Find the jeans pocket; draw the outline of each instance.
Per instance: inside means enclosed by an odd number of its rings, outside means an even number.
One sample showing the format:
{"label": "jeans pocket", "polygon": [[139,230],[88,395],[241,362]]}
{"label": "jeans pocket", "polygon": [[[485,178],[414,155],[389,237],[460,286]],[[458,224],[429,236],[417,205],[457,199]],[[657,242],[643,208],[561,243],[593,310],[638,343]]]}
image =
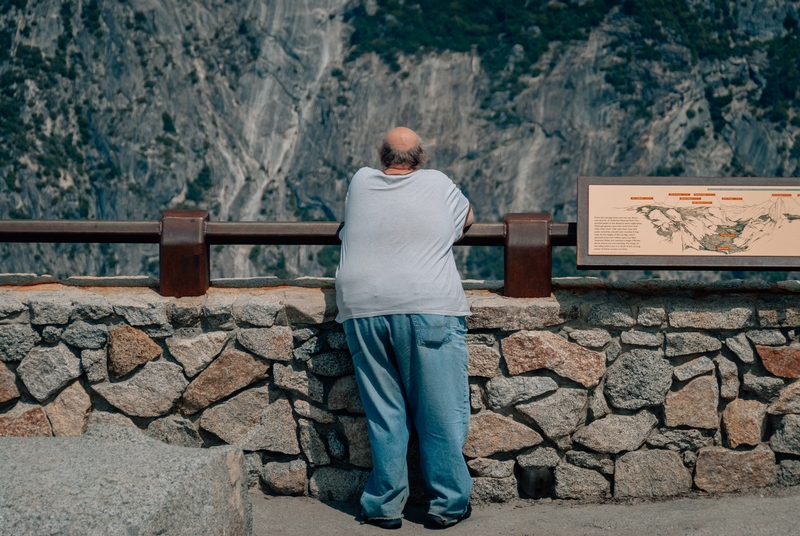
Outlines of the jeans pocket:
{"label": "jeans pocket", "polygon": [[437,315],[416,315],[413,322],[416,336],[417,345],[430,348],[438,348],[450,341],[451,335],[450,323],[447,316]]}

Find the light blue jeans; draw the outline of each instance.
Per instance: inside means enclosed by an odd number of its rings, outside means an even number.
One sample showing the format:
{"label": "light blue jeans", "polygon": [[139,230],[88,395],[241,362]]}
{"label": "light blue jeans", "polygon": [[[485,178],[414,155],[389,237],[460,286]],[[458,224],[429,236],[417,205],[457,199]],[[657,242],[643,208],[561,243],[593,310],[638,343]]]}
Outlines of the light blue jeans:
{"label": "light blue jeans", "polygon": [[464,317],[433,315],[385,315],[344,321],[344,329],[354,362],[357,381],[366,415],[373,462],[373,469],[361,498],[362,513],[369,518],[390,519],[400,518],[409,494],[406,456],[411,424],[415,426],[419,438],[421,467],[429,498],[429,515],[446,523],[459,518],[467,509],[472,483],[462,452],[468,434],[470,413],[468,378],[468,352],[466,344],[466,325]]}

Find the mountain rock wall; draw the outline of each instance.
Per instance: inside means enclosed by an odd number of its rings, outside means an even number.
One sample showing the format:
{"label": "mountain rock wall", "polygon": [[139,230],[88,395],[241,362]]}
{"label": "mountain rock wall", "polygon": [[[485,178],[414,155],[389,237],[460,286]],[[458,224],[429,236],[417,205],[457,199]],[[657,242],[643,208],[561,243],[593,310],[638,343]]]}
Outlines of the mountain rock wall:
{"label": "mountain rock wall", "polygon": [[[397,72],[372,53],[350,59],[348,11],[355,3],[342,0],[295,1],[139,0],[129,2],[34,0],[9,3],[0,17],[9,52],[0,64],[4,98],[19,119],[4,125],[0,171],[0,218],[157,219],[165,208],[208,208],[220,220],[341,219],[348,178],[362,165],[377,165],[376,148],[383,133],[398,123],[416,128],[428,145],[431,166],[443,169],[469,195],[479,221],[497,221],[511,211],[548,211],[558,220],[575,220],[576,175],[678,174],[708,176],[798,174],[798,151],[792,151],[800,127],[788,121],[772,122],[753,104],[763,89],[768,57],[758,50],[724,60],[693,60],[689,49],[674,44],[661,46],[662,60],[630,60],[624,50],[633,24],[615,7],[585,41],[553,44],[537,65],[537,76],[522,76],[519,92],[495,91],[477,52],[399,56]],[[79,275],[154,274],[157,270],[155,246],[0,245],[5,271]],[[212,275],[230,277],[329,273],[336,260],[316,247],[239,247],[215,249]],[[739,29],[756,41],[779,37],[787,31],[783,22],[795,3],[775,0],[749,3],[737,11]],[[626,94],[607,81],[608,71],[622,64],[633,74]]]}

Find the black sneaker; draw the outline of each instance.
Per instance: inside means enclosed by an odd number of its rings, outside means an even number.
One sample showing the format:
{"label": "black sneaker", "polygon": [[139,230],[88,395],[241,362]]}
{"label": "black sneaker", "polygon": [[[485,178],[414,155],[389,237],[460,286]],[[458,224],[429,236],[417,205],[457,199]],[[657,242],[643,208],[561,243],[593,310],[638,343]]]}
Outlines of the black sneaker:
{"label": "black sneaker", "polygon": [[472,510],[471,504],[468,504],[466,511],[463,514],[456,518],[451,520],[443,520],[440,518],[432,518],[435,523],[441,528],[447,528],[457,524],[471,516]]}
{"label": "black sneaker", "polygon": [[401,528],[402,524],[402,518],[370,518],[365,515],[362,510],[361,515],[362,520],[360,524],[369,524],[384,529],[393,530]]}

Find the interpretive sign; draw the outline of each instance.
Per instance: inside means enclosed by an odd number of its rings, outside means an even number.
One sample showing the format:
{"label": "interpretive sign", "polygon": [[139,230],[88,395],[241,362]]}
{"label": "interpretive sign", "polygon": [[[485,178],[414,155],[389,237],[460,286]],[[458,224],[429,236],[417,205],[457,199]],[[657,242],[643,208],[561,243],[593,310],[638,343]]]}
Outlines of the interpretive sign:
{"label": "interpretive sign", "polygon": [[578,177],[578,222],[577,263],[579,267],[662,267],[763,269],[800,267],[800,178],[718,178],[646,177]]}

